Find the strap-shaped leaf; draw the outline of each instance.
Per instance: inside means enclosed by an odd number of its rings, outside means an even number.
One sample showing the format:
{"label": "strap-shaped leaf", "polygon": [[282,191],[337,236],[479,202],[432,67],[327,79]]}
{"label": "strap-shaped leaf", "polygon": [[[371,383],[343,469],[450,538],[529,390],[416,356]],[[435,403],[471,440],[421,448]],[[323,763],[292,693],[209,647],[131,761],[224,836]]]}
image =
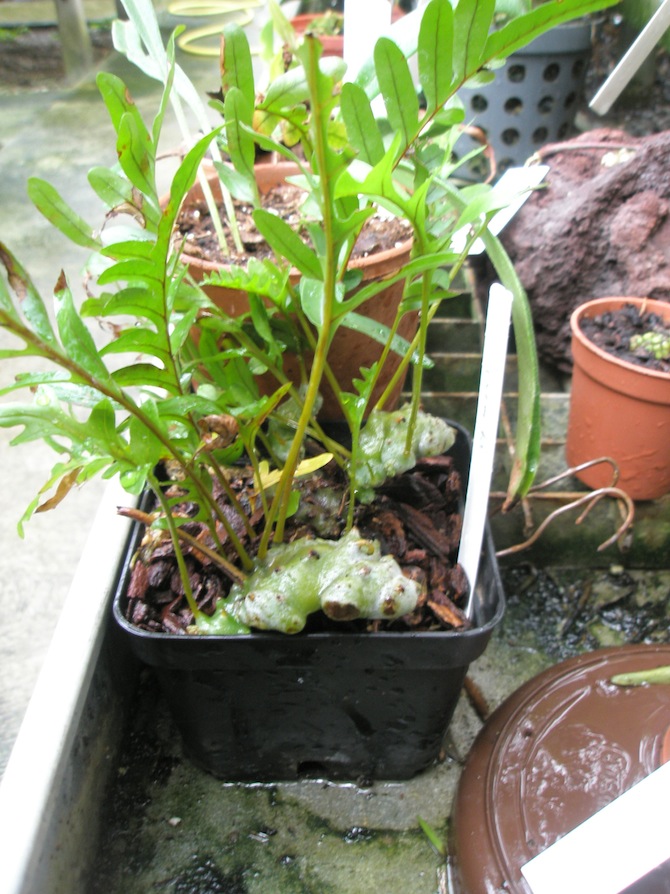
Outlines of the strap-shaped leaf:
{"label": "strap-shaped leaf", "polygon": [[314,253],[305,245],[297,234],[286,222],[264,209],[257,209],[253,215],[254,221],[259,231],[271,247],[277,257],[286,259],[302,273],[315,279],[321,280],[323,276],[320,262]]}
{"label": "strap-shaped leaf", "polygon": [[[305,68],[300,66],[291,69],[275,78],[269,85],[265,96],[258,108],[269,113],[279,113],[283,110],[290,110],[297,105],[307,101],[310,95]],[[337,83],[342,79],[346,70],[343,60],[337,57],[320,58],[319,67],[320,74]],[[300,52],[305,53],[304,46]]]}
{"label": "strap-shaped leaf", "polygon": [[107,72],[100,72],[96,77],[96,83],[106,106],[116,133],[119,134],[124,115],[129,115],[135,123],[138,132],[142,134],[144,140],[150,142],[151,138],[140,113],[130,94],[126,85],[120,77]]}
{"label": "strap-shaped leaf", "polygon": [[131,182],[157,210],[159,205],[155,182],[155,161],[152,151],[152,143],[146,128],[139,128],[135,116],[125,113],[121,119],[118,132],[117,151],[119,162],[124,172]]}
{"label": "strap-shaped leaf", "polygon": [[390,39],[381,37],[377,42],[374,53],[376,71],[391,128],[402,135],[404,147],[410,143],[418,129],[419,101],[407,60],[398,46]]}
{"label": "strap-shaped leaf", "polygon": [[38,177],[32,177],[28,179],[27,188],[28,196],[43,216],[74,243],[83,247],[95,250],[101,248],[101,242],[95,237],[93,229],[69,206],[52,185]]}
{"label": "strap-shaped leaf", "polygon": [[[390,328],[366,316],[353,312],[349,312],[340,321],[341,325],[345,327],[364,334],[384,346],[387,342],[390,334]],[[396,334],[391,341],[391,350],[400,355],[404,356],[408,354],[410,350],[410,344],[407,340]]]}
{"label": "strap-shaped leaf", "polygon": [[232,87],[227,94],[224,105],[224,116],[226,127],[227,148],[233,165],[238,174],[244,177],[253,193],[256,202],[258,198],[254,169],[255,157],[255,143],[251,129],[253,114],[253,104],[249,103],[240,89]]}
{"label": "strap-shaped leaf", "polygon": [[133,188],[131,183],[124,177],[115,171],[102,166],[96,166],[88,171],[88,179],[91,186],[108,208],[112,209],[125,204],[130,205],[134,204]]}
{"label": "strap-shaped leaf", "polygon": [[343,85],[340,100],[340,107],[350,145],[358,152],[359,159],[373,166],[384,157],[384,147],[382,137],[376,120],[365,91],[355,83],[350,82]]}
{"label": "strap-shaped leaf", "polygon": [[[57,346],[57,341],[48,312],[40,295],[33,283],[31,278],[23,266],[4,244],[0,242],[0,262],[6,270],[9,285],[19,300],[23,314],[35,334],[49,346]],[[0,324],[7,325],[10,319],[22,326],[22,321],[2,277],[0,277]],[[1,318],[5,314],[5,321]]]}
{"label": "strap-shaped leaf", "polygon": [[167,252],[172,235],[172,230],[184,198],[195,181],[198,170],[206,153],[212,142],[221,132],[225,125],[221,125],[201,138],[185,156],[174,176],[171,184],[169,201],[162,214],[158,234],[161,252]]}
{"label": "strap-shaped leaf", "polygon": [[318,329],[323,325],[325,295],[324,290],[324,285],[322,281],[307,277],[303,277],[300,282],[299,289],[300,300],[303,311],[311,323]]}
{"label": "strap-shaped leaf", "polygon": [[453,76],[452,71],[453,39],[453,12],[450,0],[431,0],[424,12],[420,26],[418,46],[418,57],[419,77],[426,101],[428,113],[443,106],[449,97],[452,89]]}
{"label": "strap-shaped leaf", "polygon": [[253,203],[256,197],[254,188],[250,183],[247,177],[243,176],[228,164],[220,162],[215,162],[215,166],[222,183],[232,196],[242,201]]}
{"label": "strap-shaped leaf", "polygon": [[245,33],[238,24],[230,24],[224,28],[223,33],[220,65],[222,86],[224,94],[232,87],[239,89],[242,93],[248,105],[253,108],[255,97],[255,89],[252,59],[248,40]]}
{"label": "strap-shaped leaf", "polygon": [[57,326],[61,342],[67,356],[94,378],[103,383],[111,382],[110,374],[100,357],[99,351],[89,331],[83,323],[75,308],[71,292],[63,276],[56,287],[54,299]]}
{"label": "strap-shaped leaf", "polygon": [[495,8],[495,0],[477,0],[477,3],[458,3],[454,12],[453,59],[453,71],[455,80],[458,84],[465,80],[483,64],[484,54],[484,48],[492,25]]}
{"label": "strap-shaped leaf", "polygon": [[159,108],[152,124],[152,140],[155,147],[159,145],[160,137],[166,112],[171,101],[171,97],[175,76],[176,67],[175,60],[175,43],[177,36],[185,30],[185,25],[180,25],[174,30],[170,36],[166,50],[168,66]]}

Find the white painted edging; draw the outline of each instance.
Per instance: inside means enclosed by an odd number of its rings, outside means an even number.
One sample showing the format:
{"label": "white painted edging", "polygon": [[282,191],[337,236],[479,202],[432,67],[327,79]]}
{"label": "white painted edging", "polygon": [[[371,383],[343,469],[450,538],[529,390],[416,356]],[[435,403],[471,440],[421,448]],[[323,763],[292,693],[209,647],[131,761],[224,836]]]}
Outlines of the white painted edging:
{"label": "white painted edging", "polygon": [[128,537],[129,523],[116,514],[116,506],[128,503],[129,498],[117,482],[111,482],[105,490],[36,685],[0,786],[0,840],[2,844],[2,894],[37,894],[33,880],[36,864],[44,859],[45,844],[53,821],[60,788],[68,769],[82,713],[99,656],[109,617],[109,606],[122,550]]}

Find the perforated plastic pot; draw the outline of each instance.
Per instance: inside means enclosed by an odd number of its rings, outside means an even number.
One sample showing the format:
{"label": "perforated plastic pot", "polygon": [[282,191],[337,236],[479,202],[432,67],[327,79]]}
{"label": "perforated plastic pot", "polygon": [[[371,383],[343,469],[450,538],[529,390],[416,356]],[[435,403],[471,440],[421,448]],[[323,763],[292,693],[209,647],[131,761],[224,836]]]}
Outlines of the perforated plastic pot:
{"label": "perforated plastic pot", "polygon": [[[459,90],[459,96],[465,107],[465,123],[481,129],[494,152],[498,176],[512,166],[520,166],[543,145],[564,139],[571,134],[583,87],[591,51],[591,24],[586,20],[579,20],[555,28],[542,35],[521,51],[510,56],[502,67],[496,70],[495,78],[490,84]],[[482,179],[490,173],[485,159],[481,155],[467,164],[468,178]],[[482,144],[466,133],[456,143],[456,153],[461,157]]]}
{"label": "perforated plastic pot", "polygon": [[[146,633],[130,625],[122,615],[127,568],[115,598],[114,615],[138,656],[155,670],[190,757],[205,770],[227,780],[273,781],[313,776],[337,779],[407,779],[435,761],[457,702],[469,664],[482,654],[504,611],[504,596],[491,536],[487,530],[475,603],[475,626],[470,630],[419,633],[403,632],[369,634],[345,632],[297,634],[255,633],[245,636],[207,637]],[[470,449],[466,433],[460,428],[452,453],[463,476],[467,480]]]}

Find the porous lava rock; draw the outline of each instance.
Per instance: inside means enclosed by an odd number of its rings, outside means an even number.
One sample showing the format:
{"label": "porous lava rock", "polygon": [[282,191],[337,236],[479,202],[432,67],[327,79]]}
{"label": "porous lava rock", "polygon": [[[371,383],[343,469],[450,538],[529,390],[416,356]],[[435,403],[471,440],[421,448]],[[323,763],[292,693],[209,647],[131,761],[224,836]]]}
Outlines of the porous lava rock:
{"label": "porous lava rock", "polygon": [[571,371],[569,318],[573,309],[587,299],[609,296],[644,296],[670,301],[670,131],[637,138],[619,130],[597,129],[566,142],[541,149],[542,161],[550,165],[545,187],[534,193],[501,236],[529,296],[541,359],[561,371]]}

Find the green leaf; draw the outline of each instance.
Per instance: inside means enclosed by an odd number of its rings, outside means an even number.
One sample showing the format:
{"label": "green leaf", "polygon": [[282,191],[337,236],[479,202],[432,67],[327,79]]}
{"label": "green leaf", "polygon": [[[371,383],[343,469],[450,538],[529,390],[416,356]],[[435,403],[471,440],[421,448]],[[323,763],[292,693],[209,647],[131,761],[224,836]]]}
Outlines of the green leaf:
{"label": "green leaf", "polygon": [[131,183],[125,178],[114,171],[102,166],[98,166],[91,169],[88,173],[88,179],[91,186],[103,202],[111,209],[124,205],[132,206],[134,202],[133,188]]}
{"label": "green leaf", "polygon": [[[57,346],[57,340],[51,324],[48,312],[40,295],[27,272],[18,260],[3,243],[0,243],[0,262],[5,268],[10,286],[19,300],[22,312],[31,329],[42,341],[51,346]],[[20,322],[20,316],[7,290],[4,285],[4,281],[0,278],[0,307],[13,321]]]}
{"label": "green leaf", "polygon": [[223,130],[223,124],[201,138],[185,156],[174,176],[171,184],[169,204],[164,208],[159,229],[159,238],[165,250],[169,245],[173,227],[185,196],[195,181],[200,164],[212,142]]}
{"label": "green leaf", "polygon": [[419,77],[426,101],[428,113],[443,106],[452,92],[452,68],[451,59],[453,52],[453,10],[449,0],[431,0],[423,14],[419,33],[418,52]]}
{"label": "green leaf", "polygon": [[101,350],[102,355],[125,353],[141,353],[145,356],[155,357],[162,365],[168,361],[170,356],[164,327],[156,331],[143,327],[136,326],[120,331],[116,337],[105,345]]}
{"label": "green leaf", "polygon": [[163,283],[161,267],[150,258],[131,258],[122,260],[109,267],[98,276],[98,284],[103,285],[123,281],[148,283],[152,288]]}
{"label": "green leaf", "polygon": [[165,389],[170,393],[176,393],[174,379],[166,370],[148,363],[137,363],[115,370],[112,374],[115,383],[119,388],[137,387],[142,388],[153,387]]}
{"label": "green leaf", "polygon": [[185,29],[185,25],[179,25],[172,33],[169,38],[166,53],[168,64],[167,76],[164,82],[163,91],[158,111],[153,121],[152,128],[152,142],[155,147],[159,146],[160,137],[166,112],[171,99],[175,76],[176,67],[175,60],[175,42],[178,35],[182,33]]}
{"label": "green leaf", "polygon": [[323,281],[307,277],[303,277],[300,282],[299,287],[299,291],[301,306],[305,314],[311,323],[318,329],[323,325],[323,315],[325,298]]}
{"label": "green leaf", "polygon": [[619,0],[557,0],[557,2],[543,3],[529,13],[512,20],[502,28],[489,34],[483,51],[484,63],[488,64],[495,59],[505,58],[525,46],[541,34],[560,24],[616,5]]}
{"label": "green leaf", "polygon": [[381,37],[377,42],[374,53],[376,70],[390,125],[393,131],[401,133],[404,146],[408,146],[418,130],[419,102],[412,76],[405,57],[399,47],[390,39]]}
{"label": "green leaf", "polygon": [[360,159],[368,164],[374,165],[384,157],[384,145],[380,131],[369,101],[363,89],[352,82],[343,84],[340,101],[341,112],[351,146],[357,151]]}
{"label": "green leaf", "polygon": [[286,73],[274,79],[269,85],[264,99],[259,104],[259,109],[271,114],[278,114],[287,108],[293,108],[298,104],[306,102],[309,98],[309,88],[305,72],[302,67],[289,69]]}
{"label": "green leaf", "polygon": [[114,128],[118,136],[121,128],[124,115],[131,117],[135,123],[137,130],[142,136],[145,142],[150,142],[151,138],[139,111],[132,98],[126,85],[121,78],[108,72],[99,72],[96,78],[96,82],[111,119]]}
{"label": "green leaf", "polygon": [[409,280],[428,271],[437,269],[443,266],[452,265],[458,260],[458,255],[452,252],[442,252],[415,258],[405,265],[399,273],[380,281],[372,282],[362,288],[342,304],[343,312],[349,312],[354,310],[367,300],[373,297],[389,285],[406,278]]}
{"label": "green leaf", "polygon": [[121,167],[135,188],[139,190],[154,209],[158,210],[159,204],[155,182],[155,160],[153,156],[151,139],[145,127],[138,126],[137,119],[132,115],[127,113],[122,116],[118,130],[117,151]]}
{"label": "green leaf", "polygon": [[240,90],[248,106],[252,109],[255,101],[255,91],[252,59],[248,39],[242,28],[237,23],[224,26],[223,32],[220,67],[222,76],[221,82],[224,95],[231,88],[236,88]]}
{"label": "green leaf", "polygon": [[75,308],[71,293],[63,277],[57,285],[54,300],[58,330],[62,345],[68,357],[87,372],[91,376],[103,383],[111,383],[109,372],[100,357],[98,349],[89,331],[83,323]]}
{"label": "green leaf", "polygon": [[454,13],[453,54],[453,72],[456,82],[461,82],[483,65],[483,51],[492,25],[495,8],[495,0],[477,0],[477,3],[457,3]]}
{"label": "green leaf", "polygon": [[253,104],[248,103],[241,90],[236,87],[232,87],[227,94],[224,105],[224,114],[228,152],[236,172],[245,178],[251,189],[256,204],[260,204],[254,171],[255,157],[255,144],[252,133],[243,126],[251,127],[253,114]]}
{"label": "green leaf", "polygon": [[264,209],[256,209],[253,214],[254,221],[259,231],[271,247],[277,257],[286,259],[302,273],[315,279],[322,279],[323,275],[320,262],[316,256],[302,241],[293,228],[280,218]]}
{"label": "green leaf", "polygon": [[116,292],[105,293],[99,297],[87,299],[80,308],[81,317],[105,317],[126,315],[132,317],[138,317],[147,319],[157,327],[164,323],[164,315],[161,307],[157,307],[155,297],[151,291],[140,287],[135,288],[129,287]]}
{"label": "green leaf", "polygon": [[[389,339],[390,333],[389,327],[375,320],[363,315],[354,312],[350,312],[338,320],[342,326],[364,334],[380,344],[385,345]],[[391,341],[391,350],[400,355],[404,356],[408,354],[410,350],[410,343],[399,335],[395,335]]]}
{"label": "green leaf", "polygon": [[155,242],[151,235],[140,229],[136,234],[137,238],[110,243],[101,253],[105,256],[115,260],[126,260],[133,259],[150,260],[155,246]]}
{"label": "green leaf", "polygon": [[218,173],[223,186],[229,191],[232,196],[242,201],[248,202],[254,204],[257,200],[257,196],[255,188],[255,184],[250,183],[248,178],[242,174],[238,173],[235,169],[228,164],[220,162],[215,162],[215,167]]}
{"label": "green leaf", "polygon": [[109,399],[104,399],[95,404],[86,422],[87,431],[89,438],[94,439],[101,445],[105,445],[108,453],[113,445],[115,451],[125,451],[125,443],[120,437],[117,431],[115,407]]}
{"label": "green leaf", "polygon": [[62,198],[56,189],[47,182],[37,177],[29,177],[27,184],[27,192],[30,199],[44,217],[74,243],[83,247],[95,250],[101,248],[101,242],[94,234],[93,230]]}

